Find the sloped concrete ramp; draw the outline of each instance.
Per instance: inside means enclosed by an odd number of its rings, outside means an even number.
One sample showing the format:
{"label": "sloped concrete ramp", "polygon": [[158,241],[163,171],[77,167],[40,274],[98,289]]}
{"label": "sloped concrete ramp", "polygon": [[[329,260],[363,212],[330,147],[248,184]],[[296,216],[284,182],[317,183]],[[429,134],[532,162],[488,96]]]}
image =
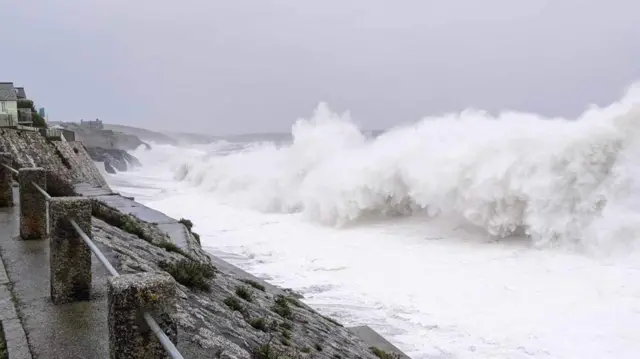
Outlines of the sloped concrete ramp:
{"label": "sloped concrete ramp", "polygon": [[161,212],[155,210],[145,206],[128,197],[124,197],[107,189],[99,187],[93,187],[87,184],[82,183],[74,186],[77,193],[83,196],[93,198],[103,202],[108,206],[116,209],[123,213],[132,215],[145,222],[156,224],[159,229],[167,233],[175,245],[185,250],[188,250],[188,244],[187,239],[188,233],[186,228],[183,224]]}

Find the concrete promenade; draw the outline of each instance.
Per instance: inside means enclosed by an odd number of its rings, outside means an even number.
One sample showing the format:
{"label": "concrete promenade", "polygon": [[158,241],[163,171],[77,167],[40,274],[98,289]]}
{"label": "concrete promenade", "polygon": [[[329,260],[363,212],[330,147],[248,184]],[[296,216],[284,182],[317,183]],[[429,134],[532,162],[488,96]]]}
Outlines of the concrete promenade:
{"label": "concrete promenade", "polygon": [[106,280],[107,274],[98,261],[93,261],[92,295],[90,300],[55,306],[51,301],[49,283],[49,240],[22,240],[19,236],[19,203],[16,195],[14,199],[17,206],[10,208],[0,208],[0,254],[4,265],[0,269],[0,315],[7,343],[9,359],[82,358],[109,358],[109,350],[107,318]]}
{"label": "concrete promenade", "polygon": [[[7,275],[4,263],[0,260],[0,319],[1,327],[5,341],[5,349],[10,359],[31,359],[32,357],[21,321],[18,314],[12,290],[13,286]],[[4,232],[2,232],[1,237],[4,241]]]}
{"label": "concrete promenade", "polygon": [[[20,207],[17,190],[13,189],[15,207],[0,208],[0,317],[7,344],[8,359],[110,359],[107,289],[108,272],[96,258],[92,256],[92,272],[91,295],[89,300],[56,305],[51,301],[49,259],[49,239],[24,240],[20,238]],[[182,338],[180,332],[177,347],[187,359],[199,357],[193,354],[186,338]],[[113,253],[106,247],[95,241],[94,243],[111,263],[118,263]]]}

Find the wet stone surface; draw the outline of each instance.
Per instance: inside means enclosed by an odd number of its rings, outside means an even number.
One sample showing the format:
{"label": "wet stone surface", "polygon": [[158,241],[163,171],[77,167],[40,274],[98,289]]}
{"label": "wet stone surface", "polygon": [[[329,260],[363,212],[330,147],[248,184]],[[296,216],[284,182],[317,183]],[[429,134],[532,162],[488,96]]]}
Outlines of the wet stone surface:
{"label": "wet stone surface", "polygon": [[21,168],[18,176],[19,188],[20,218],[20,234],[23,239],[42,239],[46,237],[47,227],[46,210],[47,212],[47,201],[43,194],[33,185],[34,183],[46,191],[46,171],[42,168]]}
{"label": "wet stone surface", "polygon": [[11,165],[11,153],[0,153],[0,208],[13,206],[12,181],[12,173],[8,169],[1,165],[2,164]]}
{"label": "wet stone surface", "polygon": [[38,132],[21,131],[13,129],[0,128],[0,149],[12,154],[14,168],[18,169],[22,168],[41,167],[46,169],[52,178],[48,178],[49,189],[61,192],[68,189],[62,183],[87,183],[94,186],[108,188],[106,181],[100,173],[89,156],[82,142],[49,141]]}
{"label": "wet stone surface", "polygon": [[131,274],[108,278],[108,300],[109,312],[108,317],[111,355],[118,358],[125,358],[132,357],[137,353],[144,353],[144,356],[136,356],[136,358],[160,358],[166,355],[165,350],[144,321],[142,315],[146,311],[154,318],[160,327],[173,343],[177,343],[176,284],[173,278],[164,272],[142,272],[144,273]]}
{"label": "wet stone surface", "polygon": [[69,221],[72,219],[76,222],[86,235],[91,236],[91,205],[90,200],[80,197],[57,197],[50,200],[50,224],[51,228],[50,241],[50,275],[51,295],[53,303],[60,304],[80,300],[87,300],[90,296],[90,291],[92,275],[91,268],[91,253],[89,248],[80,237]]}

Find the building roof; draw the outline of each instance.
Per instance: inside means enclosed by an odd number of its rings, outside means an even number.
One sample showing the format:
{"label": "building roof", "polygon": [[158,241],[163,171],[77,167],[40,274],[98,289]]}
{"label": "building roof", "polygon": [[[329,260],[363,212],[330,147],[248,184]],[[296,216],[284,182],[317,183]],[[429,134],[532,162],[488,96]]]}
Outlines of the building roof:
{"label": "building roof", "polygon": [[12,82],[0,82],[0,101],[17,101],[17,98],[15,89]]}
{"label": "building roof", "polygon": [[26,93],[24,89],[24,87],[15,87],[16,94],[18,99],[26,99]]}

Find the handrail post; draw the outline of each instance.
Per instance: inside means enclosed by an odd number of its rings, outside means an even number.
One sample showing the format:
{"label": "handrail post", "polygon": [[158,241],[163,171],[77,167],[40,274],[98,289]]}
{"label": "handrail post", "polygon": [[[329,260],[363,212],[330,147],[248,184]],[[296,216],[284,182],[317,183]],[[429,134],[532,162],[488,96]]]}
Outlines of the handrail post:
{"label": "handrail post", "polygon": [[12,183],[12,173],[8,169],[1,165],[2,164],[10,166],[12,158],[10,153],[1,152],[0,155],[0,207],[12,207],[14,204],[13,198]]}
{"label": "handrail post", "polygon": [[69,220],[74,220],[80,228],[87,236],[91,237],[91,204],[90,199],[82,197],[52,197],[49,204],[49,220],[51,228],[50,237],[50,284],[51,298],[54,304],[60,304],[89,299],[92,278],[91,265],[91,251],[71,224]]}
{"label": "handrail post", "polygon": [[20,234],[23,239],[41,239],[46,237],[47,231],[46,213],[47,209],[47,200],[43,196],[33,185],[34,182],[46,191],[46,172],[44,168],[23,168],[19,169],[18,177],[19,187],[20,219]]}
{"label": "handrail post", "polygon": [[165,272],[143,272],[134,274],[128,274],[108,278],[108,312],[110,359],[163,359],[168,357],[167,353],[149,326],[144,322],[144,312],[149,312],[167,336],[174,344],[177,340],[176,281]]}

